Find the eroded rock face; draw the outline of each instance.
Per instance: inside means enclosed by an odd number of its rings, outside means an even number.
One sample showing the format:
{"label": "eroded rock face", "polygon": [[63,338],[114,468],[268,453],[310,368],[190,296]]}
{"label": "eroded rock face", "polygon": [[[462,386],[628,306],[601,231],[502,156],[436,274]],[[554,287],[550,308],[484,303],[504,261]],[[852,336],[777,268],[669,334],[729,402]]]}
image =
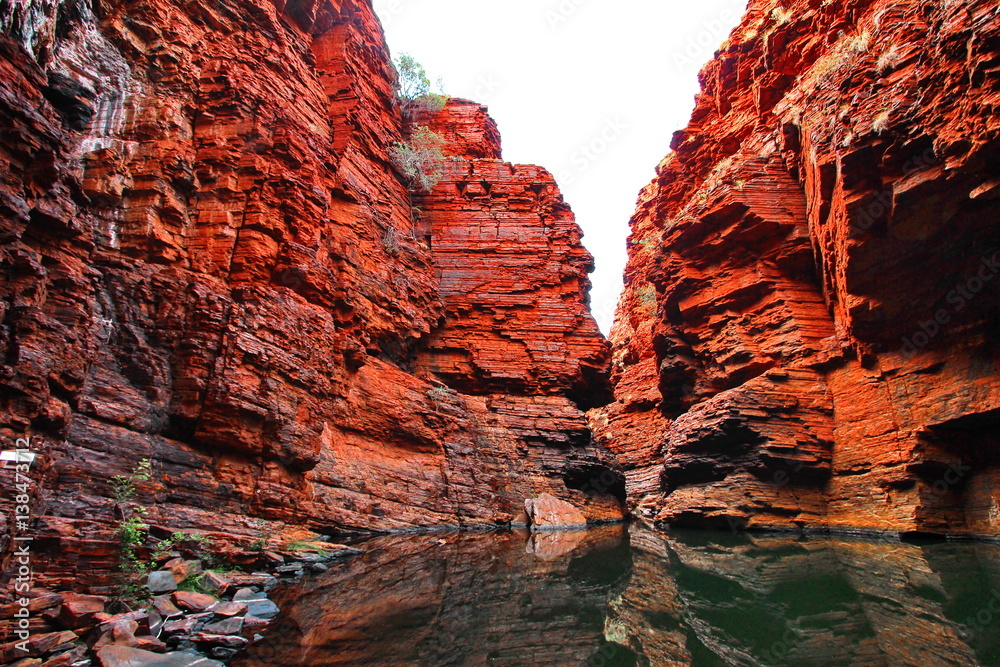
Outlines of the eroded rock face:
{"label": "eroded rock face", "polygon": [[997,368],[1000,172],[996,158],[1000,137],[994,106],[1000,90],[1000,12],[994,3],[974,0],[949,3],[865,0],[826,3],[759,0],[701,75],[703,87],[689,128],[677,134],[655,180],[643,191],[633,222],[627,283],[613,333],[616,403],[591,417],[603,441],[628,467],[630,504],[668,524],[739,526],[831,526],[843,528],[998,534],[997,420],[1000,415],[1000,378]]}
{"label": "eroded rock face", "polygon": [[[459,240],[470,218],[448,212],[470,202],[452,185],[435,194],[432,229],[413,217],[411,197],[389,154],[404,130],[381,30],[368,1],[184,3],[124,0],[101,4],[97,16],[83,3],[11,9],[1,38],[0,257],[5,275],[0,302],[2,364],[0,434],[7,449],[17,436],[31,436],[38,451],[39,534],[48,550],[71,555],[48,569],[53,578],[66,582],[113,554],[109,477],[129,472],[142,457],[153,460],[153,481],[139,487],[155,527],[253,534],[252,516],[321,529],[371,529],[508,521],[522,511],[524,499],[548,492],[575,505],[590,519],[621,517],[618,497],[580,488],[579,477],[613,468],[610,457],[592,444],[582,408],[603,401],[606,349],[584,302],[590,259],[579,243],[580,232],[544,170],[499,163],[499,135],[454,131],[448,150],[475,167],[510,196],[474,202],[481,215],[508,218],[516,240],[545,247],[543,260],[517,265],[518,296],[511,285],[495,291],[496,309],[486,309],[487,288],[465,302],[459,276],[480,270],[504,251],[477,233]],[[485,114],[477,105],[452,104],[438,122],[460,128],[468,119],[483,129]],[[451,354],[476,361],[485,374],[465,382],[444,359]],[[515,329],[526,333],[501,351],[494,345]],[[497,324],[504,318],[540,322],[535,328]],[[99,589],[106,581],[88,571],[88,583]]]}

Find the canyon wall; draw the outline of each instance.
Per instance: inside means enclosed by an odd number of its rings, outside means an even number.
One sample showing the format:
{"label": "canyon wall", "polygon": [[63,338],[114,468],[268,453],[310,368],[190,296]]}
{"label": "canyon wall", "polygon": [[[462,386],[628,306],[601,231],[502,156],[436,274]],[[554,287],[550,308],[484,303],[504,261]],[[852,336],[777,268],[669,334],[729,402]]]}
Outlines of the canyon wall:
{"label": "canyon wall", "polygon": [[626,285],[612,335],[615,403],[591,414],[599,439],[622,458],[632,508],[668,526],[805,527],[996,535],[1000,530],[998,331],[1000,327],[1000,152],[1000,8],[990,1],[856,0],[753,0],[745,17],[701,74],[702,87],[689,127],[677,133],[651,184],[642,191],[632,225]]}
{"label": "canyon wall", "polygon": [[[149,458],[154,476],[138,490],[155,530],[196,529],[253,537],[259,518],[329,532],[508,522],[521,517],[525,499],[546,492],[573,503],[591,520],[621,519],[623,489],[593,490],[584,483],[594,474],[621,480],[612,457],[592,442],[584,411],[609,399],[606,345],[587,310],[590,265],[572,216],[545,170],[502,163],[497,130],[480,106],[455,100],[430,121],[449,132],[447,179],[416,203],[389,155],[406,130],[393,88],[393,72],[379,23],[366,0],[188,3],[168,0],[121,0],[92,4],[71,1],[0,5],[0,165],[0,259],[5,277],[0,302],[0,437],[5,450],[27,437],[40,458],[32,469],[35,547],[64,556],[47,573],[67,583],[112,555],[111,479]],[[4,549],[9,548],[14,514],[6,504]]]}

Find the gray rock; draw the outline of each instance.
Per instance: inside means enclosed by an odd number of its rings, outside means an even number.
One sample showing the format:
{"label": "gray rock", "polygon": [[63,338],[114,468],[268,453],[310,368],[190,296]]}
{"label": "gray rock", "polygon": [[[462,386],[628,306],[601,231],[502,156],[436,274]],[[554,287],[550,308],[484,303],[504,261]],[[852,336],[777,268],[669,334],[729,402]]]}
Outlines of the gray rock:
{"label": "gray rock", "polygon": [[217,646],[212,648],[210,652],[213,656],[224,660],[228,660],[235,656],[238,652],[237,649]]}
{"label": "gray rock", "polygon": [[233,617],[207,624],[202,629],[203,632],[211,634],[222,635],[230,635],[239,634],[243,628],[244,620],[240,617]]}
{"label": "gray rock", "polygon": [[148,575],[147,585],[150,591],[155,595],[172,592],[177,590],[177,583],[172,572],[168,571],[154,571]]}
{"label": "gray rock", "polygon": [[281,575],[286,576],[293,576],[302,574],[304,567],[302,563],[295,563],[275,568],[275,571]]}
{"label": "gray rock", "polygon": [[251,588],[240,588],[233,596],[233,601],[242,601],[244,602],[252,600],[262,600],[267,599],[266,593],[255,590]]}
{"label": "gray rock", "polygon": [[110,645],[101,649],[98,653],[98,658],[102,667],[224,667],[223,663],[195,653],[179,652],[160,654],[129,647],[117,645]]}
{"label": "gray rock", "polygon": [[273,602],[267,599],[261,599],[259,600],[244,600],[248,607],[248,614],[261,619],[271,619],[278,615],[280,611],[279,607]]}

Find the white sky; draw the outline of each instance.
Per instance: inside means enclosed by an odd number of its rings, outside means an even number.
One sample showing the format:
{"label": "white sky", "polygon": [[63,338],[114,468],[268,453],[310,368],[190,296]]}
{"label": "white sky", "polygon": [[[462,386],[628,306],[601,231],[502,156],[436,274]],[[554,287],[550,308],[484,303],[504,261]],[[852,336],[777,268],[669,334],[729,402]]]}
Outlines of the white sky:
{"label": "white sky", "polygon": [[432,80],[442,77],[447,94],[486,103],[502,134],[504,159],[512,163],[541,165],[553,172],[585,235],[584,243],[596,259],[597,269],[593,275],[592,310],[605,334],[610,330],[625,264],[628,226],[640,190],[653,178],[655,166],[667,154],[672,133],[687,126],[697,90],[697,73],[740,20],[747,0],[374,0],[393,54],[408,53],[424,66]]}

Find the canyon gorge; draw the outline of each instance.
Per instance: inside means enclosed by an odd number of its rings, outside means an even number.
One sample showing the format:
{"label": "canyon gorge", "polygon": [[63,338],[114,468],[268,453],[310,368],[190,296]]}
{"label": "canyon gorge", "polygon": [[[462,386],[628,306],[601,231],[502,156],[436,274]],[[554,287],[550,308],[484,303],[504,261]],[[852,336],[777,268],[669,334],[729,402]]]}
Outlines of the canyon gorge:
{"label": "canyon gorge", "polygon": [[[382,29],[368,0],[228,0],[194,4],[175,0],[1,0],[0,5],[0,323],[0,440],[5,451],[28,439],[36,456],[28,494],[40,574],[51,587],[109,594],[118,519],[111,480],[149,459],[153,475],[138,487],[154,535],[185,529],[241,544],[252,540],[261,522],[332,536],[405,530],[619,522],[638,515],[663,528],[826,530],[989,536],[1000,535],[1000,383],[997,337],[1000,327],[1000,9],[992,0],[752,0],[742,22],[704,68],[691,124],[676,135],[632,217],[626,282],[609,343],[600,333],[587,304],[593,260],[553,176],[544,167],[506,163],[496,123],[476,100],[451,99],[441,108],[403,114]],[[420,124],[444,138],[441,177],[428,192],[412,186],[391,155]],[[16,496],[4,495],[0,550],[7,570],[19,531]]]}

